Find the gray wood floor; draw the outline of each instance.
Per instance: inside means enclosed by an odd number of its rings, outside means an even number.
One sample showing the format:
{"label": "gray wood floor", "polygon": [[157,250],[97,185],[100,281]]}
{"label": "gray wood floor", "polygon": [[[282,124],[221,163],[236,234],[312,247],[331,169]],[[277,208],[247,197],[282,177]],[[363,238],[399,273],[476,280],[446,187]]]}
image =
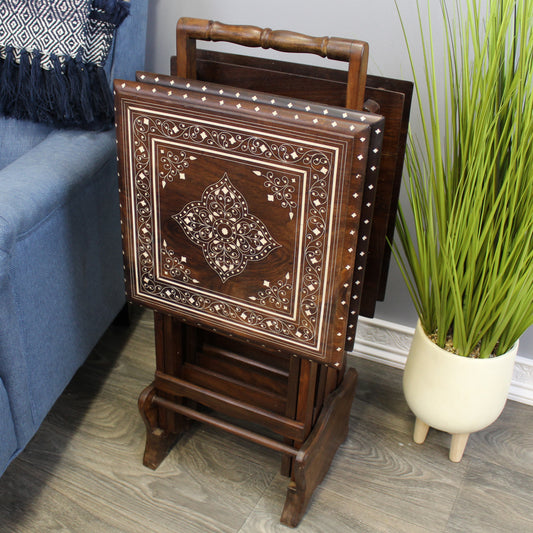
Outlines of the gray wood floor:
{"label": "gray wood floor", "polygon": [[[150,381],[155,367],[151,314],[137,310],[131,328],[111,327],[54,407],[34,439],[0,479],[0,532],[12,533],[57,532],[228,532],[251,533],[290,530],[278,524],[288,481],[279,474],[279,454],[200,424],[182,439],[155,473],[141,466],[145,430],[136,408],[137,395]],[[401,393],[401,372],[365,360],[352,359],[359,372],[358,392],[352,408],[350,432],[297,531],[323,533],[360,532],[533,532],[533,408],[509,401],[500,419],[489,428],[472,436],[462,462],[456,465],[447,459],[449,435],[431,430],[425,445],[417,446],[410,441],[413,420]]]}

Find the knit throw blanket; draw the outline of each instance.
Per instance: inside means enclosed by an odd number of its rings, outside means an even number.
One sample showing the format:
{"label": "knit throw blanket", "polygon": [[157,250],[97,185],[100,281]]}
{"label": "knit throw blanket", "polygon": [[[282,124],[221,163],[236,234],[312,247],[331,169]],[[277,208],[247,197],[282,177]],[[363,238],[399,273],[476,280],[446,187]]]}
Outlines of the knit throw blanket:
{"label": "knit throw blanket", "polygon": [[110,87],[103,68],[111,48],[115,31],[129,12],[129,2],[124,0],[0,0],[0,113],[6,116],[36,121],[60,127],[75,127],[93,130],[109,129],[113,122],[113,104]]}

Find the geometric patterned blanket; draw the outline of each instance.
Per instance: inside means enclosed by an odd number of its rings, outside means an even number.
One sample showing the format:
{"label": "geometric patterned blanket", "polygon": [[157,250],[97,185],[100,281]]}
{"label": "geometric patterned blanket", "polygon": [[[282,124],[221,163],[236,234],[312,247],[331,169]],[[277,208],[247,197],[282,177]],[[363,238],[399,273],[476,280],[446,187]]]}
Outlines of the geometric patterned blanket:
{"label": "geometric patterned blanket", "polygon": [[129,13],[129,0],[0,0],[0,114],[13,117],[51,124],[57,127],[74,127],[96,130],[108,129],[113,123],[113,105],[110,88],[104,70],[104,66],[112,46],[115,30]]}

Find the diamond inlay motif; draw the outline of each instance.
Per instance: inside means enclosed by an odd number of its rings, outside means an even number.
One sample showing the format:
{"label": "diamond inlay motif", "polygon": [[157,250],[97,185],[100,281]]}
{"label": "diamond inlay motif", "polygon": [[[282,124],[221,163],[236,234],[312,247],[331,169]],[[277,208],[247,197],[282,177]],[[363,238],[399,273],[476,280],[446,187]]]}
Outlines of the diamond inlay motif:
{"label": "diamond inlay motif", "polygon": [[245,198],[232,184],[225,172],[221,179],[204,190],[200,201],[189,202],[181,211],[172,217],[181,227],[188,238],[195,244],[201,247],[205,260],[224,282],[231,277],[241,274],[246,268],[249,261],[261,261],[272,251],[280,246],[273,238],[265,225],[260,219],[249,212],[249,208]]}

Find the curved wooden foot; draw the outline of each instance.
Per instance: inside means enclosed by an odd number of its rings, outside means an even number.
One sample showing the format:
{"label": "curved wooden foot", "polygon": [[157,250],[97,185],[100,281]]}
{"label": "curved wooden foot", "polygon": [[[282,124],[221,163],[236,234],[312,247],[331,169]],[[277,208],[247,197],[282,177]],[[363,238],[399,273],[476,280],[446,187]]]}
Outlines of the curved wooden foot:
{"label": "curved wooden foot", "polygon": [[143,465],[154,470],[159,466],[172,448],[178,438],[178,433],[169,432],[159,427],[159,409],[153,402],[153,398],[156,393],[155,385],[152,383],[141,392],[138,402],[139,409],[147,430],[146,437],[146,442],[143,460]]}
{"label": "curved wooden foot", "polygon": [[291,527],[296,527],[304,515],[315,489],[320,483],[326,474],[338,448],[346,438],[348,431],[350,410],[354,395],[357,378],[357,372],[353,369],[348,369],[341,384],[327,399],[312,431],[300,449],[294,461],[293,478],[289,484],[285,503],[280,522]]}
{"label": "curved wooden foot", "polygon": [[429,425],[424,422],[418,418],[416,418],[414,430],[413,437],[414,442],[418,444],[422,444],[425,440],[427,436],[429,428]]}
{"label": "curved wooden foot", "polygon": [[469,437],[469,432],[464,434],[453,434],[451,439],[451,443],[449,455],[449,459],[453,462],[460,462],[463,456],[466,445]]}

